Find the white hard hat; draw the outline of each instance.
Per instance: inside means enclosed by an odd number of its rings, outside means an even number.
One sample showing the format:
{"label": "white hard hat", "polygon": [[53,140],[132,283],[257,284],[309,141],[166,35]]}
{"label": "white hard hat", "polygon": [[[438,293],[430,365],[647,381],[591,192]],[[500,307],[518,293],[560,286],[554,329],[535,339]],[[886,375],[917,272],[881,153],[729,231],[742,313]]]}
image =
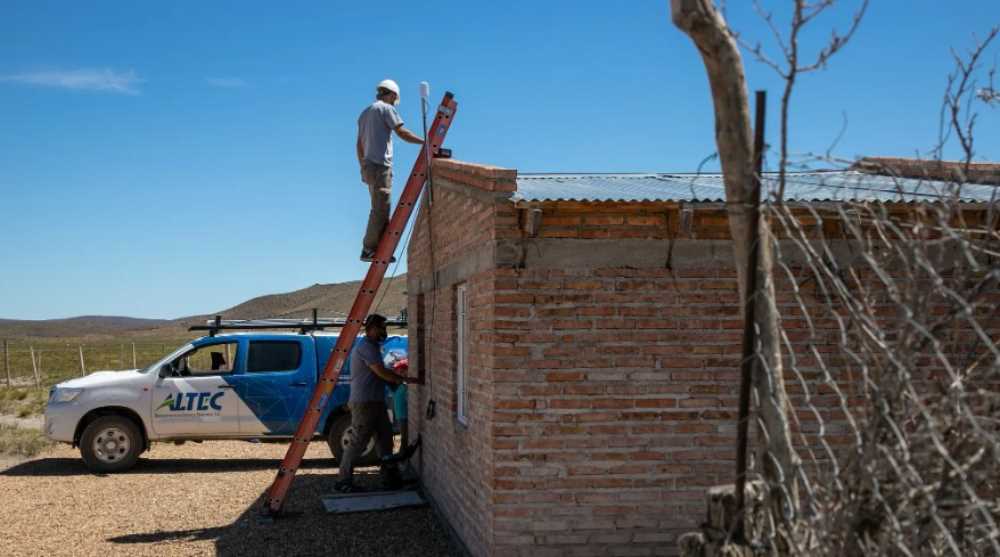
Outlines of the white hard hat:
{"label": "white hard hat", "polygon": [[397,83],[393,80],[389,79],[385,79],[380,82],[377,86],[376,91],[378,92],[379,89],[385,89],[395,93],[396,99],[394,104],[398,104],[400,95],[400,89]]}

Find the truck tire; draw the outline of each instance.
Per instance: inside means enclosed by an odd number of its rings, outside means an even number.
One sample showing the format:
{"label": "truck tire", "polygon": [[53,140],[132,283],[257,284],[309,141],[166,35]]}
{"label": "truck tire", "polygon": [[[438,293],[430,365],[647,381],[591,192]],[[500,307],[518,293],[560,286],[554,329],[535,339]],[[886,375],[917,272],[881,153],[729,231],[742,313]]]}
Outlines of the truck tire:
{"label": "truck tire", "polygon": [[[331,427],[327,438],[327,442],[332,454],[338,462],[342,462],[344,450],[346,447],[349,437],[351,425],[351,414],[345,413],[336,419]],[[355,467],[362,466],[370,466],[378,464],[379,460],[375,447],[375,441],[374,436],[371,437],[363,453],[354,464]]]}
{"label": "truck tire", "polygon": [[99,473],[112,473],[126,471],[135,464],[143,448],[143,439],[136,425],[129,419],[123,416],[110,415],[97,418],[87,426],[80,437],[79,446],[84,463],[91,471]]}

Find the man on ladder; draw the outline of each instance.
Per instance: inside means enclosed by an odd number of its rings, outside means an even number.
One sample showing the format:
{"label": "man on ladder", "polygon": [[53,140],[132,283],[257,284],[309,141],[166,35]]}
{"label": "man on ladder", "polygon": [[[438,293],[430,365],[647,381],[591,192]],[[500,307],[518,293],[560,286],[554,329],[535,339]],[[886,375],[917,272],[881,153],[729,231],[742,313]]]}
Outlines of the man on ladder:
{"label": "man on ladder", "polygon": [[387,79],[378,84],[376,90],[376,101],[367,107],[361,114],[358,121],[357,154],[363,180],[368,186],[371,199],[371,208],[366,233],[363,240],[362,261],[372,261],[379,240],[388,222],[392,181],[392,140],[391,135],[393,131],[403,140],[415,144],[422,144],[424,140],[404,127],[403,122],[396,109],[400,98],[400,89],[395,81]]}
{"label": "man on ladder", "polygon": [[[428,138],[415,162],[395,210],[376,248],[376,253],[356,296],[341,333],[324,368],[301,421],[263,501],[261,519],[267,521],[279,516],[292,482],[318,426],[326,403],[333,392],[340,374],[357,336],[365,325],[365,335],[370,336],[368,319],[362,319],[370,310],[392,256],[426,182],[432,158],[451,157],[451,151],[442,146],[457,110],[458,104],[451,92],[446,92],[427,131]],[[422,97],[426,98],[426,87],[421,87]],[[363,159],[364,145],[360,149]],[[398,96],[387,98],[395,100]]]}
{"label": "man on ladder", "polygon": [[[386,383],[402,384],[407,378],[384,366],[380,347],[387,337],[386,318],[378,314],[370,314],[364,322],[365,334],[353,349],[350,356],[351,384],[350,396],[348,404],[351,416],[351,433],[340,464],[340,478],[334,485],[334,489],[342,493],[354,492],[353,475],[354,461],[363,451],[374,433],[376,443],[375,447],[379,459],[393,454],[393,429],[389,420],[385,400]],[[382,463],[380,471],[384,488],[392,490],[401,488],[402,482],[396,465]]]}

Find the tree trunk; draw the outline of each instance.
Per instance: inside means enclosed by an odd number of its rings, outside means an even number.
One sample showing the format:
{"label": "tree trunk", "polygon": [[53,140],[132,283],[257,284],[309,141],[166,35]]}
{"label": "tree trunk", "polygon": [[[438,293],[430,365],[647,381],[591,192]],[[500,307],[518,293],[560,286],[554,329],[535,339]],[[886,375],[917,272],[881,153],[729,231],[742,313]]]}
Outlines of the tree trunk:
{"label": "tree trunk", "polygon": [[741,55],[725,21],[710,0],[671,0],[671,15],[674,24],[691,38],[700,53],[708,75],[714,104],[716,139],[726,192],[727,208],[742,306],[746,297],[748,271],[757,273],[758,294],[754,299],[760,363],[753,382],[759,403],[758,413],[766,431],[766,445],[757,447],[758,461],[769,484],[784,491],[795,510],[798,501],[795,480],[799,460],[793,449],[786,411],[788,404],[782,369],[778,318],[772,273],[774,260],[770,242],[770,219],[759,218],[759,261],[756,269],[747,269],[752,238],[753,168],[752,136],[745,76]]}

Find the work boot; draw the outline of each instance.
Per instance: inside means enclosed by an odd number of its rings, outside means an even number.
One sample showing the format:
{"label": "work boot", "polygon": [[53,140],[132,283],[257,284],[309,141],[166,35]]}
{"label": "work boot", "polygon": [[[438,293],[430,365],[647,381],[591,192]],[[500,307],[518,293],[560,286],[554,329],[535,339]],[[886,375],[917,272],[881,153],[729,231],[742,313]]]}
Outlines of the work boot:
{"label": "work boot", "polygon": [[347,494],[356,492],[356,488],[353,483],[352,479],[342,479],[333,484],[333,489],[339,493]]}
{"label": "work boot", "polygon": [[384,469],[382,472],[382,488],[388,491],[393,491],[401,489],[404,484],[398,468],[394,467]]}
{"label": "work boot", "polygon": [[[360,257],[360,260],[366,262],[372,262],[374,259],[375,251],[363,251]],[[394,256],[390,258],[389,263],[392,263],[396,262],[396,258]]]}

